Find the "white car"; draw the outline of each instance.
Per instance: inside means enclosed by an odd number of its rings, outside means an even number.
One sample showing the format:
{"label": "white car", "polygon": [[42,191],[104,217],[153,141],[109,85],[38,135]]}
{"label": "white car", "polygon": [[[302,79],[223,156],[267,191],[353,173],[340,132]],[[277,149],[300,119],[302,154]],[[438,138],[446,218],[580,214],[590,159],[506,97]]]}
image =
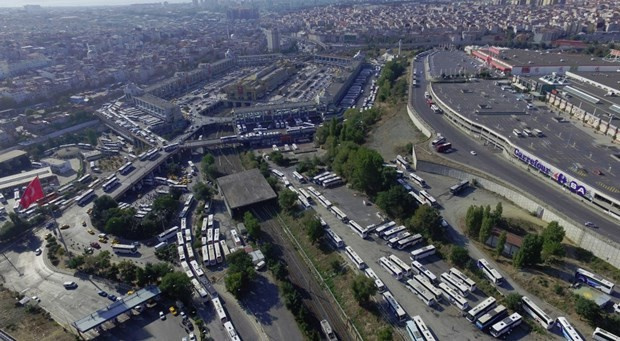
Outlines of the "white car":
{"label": "white car", "polygon": [[472,150],[471,152],[470,150],[470,154],[474,156],[478,155],[477,154],[476,152]]}
{"label": "white car", "polygon": [[189,335],[189,341],[196,341],[196,338],[194,333],[192,332],[190,332]]}
{"label": "white car", "polygon": [[165,315],[163,311],[161,311],[160,310],[159,315],[160,320],[164,320],[166,319]]}
{"label": "white car", "polygon": [[42,250],[39,248],[38,247],[35,251],[35,255],[38,256],[42,254]]}
{"label": "white car", "polygon": [[615,303],[613,306],[614,312],[620,314],[620,303]]}
{"label": "white car", "polygon": [[583,224],[587,227],[594,228],[597,226],[595,224],[589,221],[588,221]]}

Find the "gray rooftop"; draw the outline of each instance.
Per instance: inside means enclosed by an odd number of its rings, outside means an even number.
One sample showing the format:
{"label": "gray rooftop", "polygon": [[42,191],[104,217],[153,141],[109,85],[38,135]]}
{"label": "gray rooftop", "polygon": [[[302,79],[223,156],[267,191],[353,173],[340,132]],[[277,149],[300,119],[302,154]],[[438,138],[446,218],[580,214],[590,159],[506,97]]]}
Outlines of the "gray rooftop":
{"label": "gray rooftop", "polygon": [[12,150],[5,153],[0,154],[0,163],[28,154],[24,151],[20,150]]}
{"label": "gray rooftop", "polygon": [[[588,79],[592,81],[609,87],[614,88],[620,93],[620,72],[582,72],[576,71],[578,72],[570,72],[577,75]],[[618,65],[618,69],[620,70],[620,65]]]}
{"label": "gray rooftop", "polygon": [[501,55],[503,61],[513,66],[564,66],[568,67],[573,66],[608,66],[611,64],[599,57],[593,57],[585,54],[563,53],[544,51],[517,49],[507,49],[502,51]]}
{"label": "gray rooftop", "polygon": [[72,324],[79,332],[84,333],[130,310],[139,305],[140,305],[157,296],[161,293],[160,289],[156,286],[149,286],[119,300],[102,309],[100,309],[81,319],[72,323]]}
{"label": "gray rooftop", "polygon": [[[483,125],[509,139],[512,143],[550,163],[576,178],[581,179],[586,183],[615,198],[620,198],[620,181],[615,171],[614,159],[611,154],[620,153],[620,148],[607,143],[600,137],[595,138],[590,128],[583,128],[580,124],[576,124],[564,114],[564,122],[560,123],[553,119],[557,114],[551,112],[544,107],[528,110],[522,94],[515,94],[502,90],[491,81],[482,81],[472,83],[433,83],[433,90],[442,100],[466,117]],[[513,129],[539,129],[544,133],[545,137],[517,137],[512,134]],[[594,174],[597,169],[602,171],[603,176]]]}
{"label": "gray rooftop", "polygon": [[461,51],[439,51],[432,54],[429,58],[429,63],[431,75],[434,77],[440,77],[442,73],[446,75],[454,75],[463,73],[474,74],[478,72],[482,64],[480,60],[472,57]]}
{"label": "gray rooftop", "polygon": [[258,169],[252,169],[245,171],[218,178],[217,181],[225,197],[230,209],[234,209],[277,198],[276,194]]}

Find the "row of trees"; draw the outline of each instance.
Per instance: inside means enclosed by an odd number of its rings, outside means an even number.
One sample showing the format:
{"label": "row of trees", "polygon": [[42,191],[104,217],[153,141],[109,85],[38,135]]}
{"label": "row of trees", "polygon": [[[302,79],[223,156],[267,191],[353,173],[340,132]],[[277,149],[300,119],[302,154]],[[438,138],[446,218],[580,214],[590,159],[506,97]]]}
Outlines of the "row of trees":
{"label": "row of trees", "polygon": [[533,234],[527,234],[523,240],[521,247],[517,253],[513,256],[513,265],[518,268],[531,266],[545,262],[550,262],[565,255],[565,250],[561,243],[565,235],[564,229],[555,221],[551,221],[543,231],[541,235]]}
{"label": "row of trees", "polygon": [[497,225],[502,218],[503,208],[501,202],[498,202],[494,211],[491,211],[490,205],[485,206],[477,206],[473,205],[469,207],[466,216],[466,222],[467,233],[470,237],[483,243],[487,242],[491,235],[492,228]]}
{"label": "row of trees", "polygon": [[380,102],[384,102],[391,98],[392,98],[394,102],[406,95],[408,84],[406,77],[398,78],[405,72],[407,65],[407,58],[397,58],[386,63],[378,80],[377,85],[379,89],[377,93],[377,100]]}

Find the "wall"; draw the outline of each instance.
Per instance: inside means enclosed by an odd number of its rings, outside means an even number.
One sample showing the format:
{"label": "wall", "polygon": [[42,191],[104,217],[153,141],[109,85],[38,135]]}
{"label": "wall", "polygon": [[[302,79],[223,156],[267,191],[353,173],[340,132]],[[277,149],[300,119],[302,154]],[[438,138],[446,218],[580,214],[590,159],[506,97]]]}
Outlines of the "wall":
{"label": "wall", "polygon": [[416,169],[426,172],[443,175],[462,180],[468,180],[475,179],[478,187],[491,191],[506,198],[518,206],[530,212],[537,212],[539,217],[545,222],[558,221],[563,226],[566,233],[566,237],[576,245],[590,251],[596,256],[608,262],[617,268],[620,268],[620,253],[616,251],[620,248],[620,244],[606,238],[570,221],[557,212],[532,198],[499,183],[493,180],[484,179],[460,170],[426,161],[418,160]]}
{"label": "wall", "polygon": [[407,111],[409,116],[411,120],[418,129],[428,138],[430,138],[432,134],[432,128],[426,125],[426,123],[420,119],[418,115],[413,109],[410,105],[407,105]]}

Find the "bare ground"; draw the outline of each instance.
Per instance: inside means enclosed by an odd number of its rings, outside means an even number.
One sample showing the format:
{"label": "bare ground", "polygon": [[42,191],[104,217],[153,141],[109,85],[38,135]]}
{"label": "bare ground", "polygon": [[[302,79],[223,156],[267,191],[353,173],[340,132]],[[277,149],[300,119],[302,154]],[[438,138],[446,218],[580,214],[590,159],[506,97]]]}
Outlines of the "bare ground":
{"label": "bare ground", "polygon": [[404,103],[397,106],[379,104],[384,112],[379,121],[375,124],[373,129],[368,135],[366,146],[377,151],[387,160],[394,159],[397,154],[405,154],[409,155],[412,152],[403,148],[409,143],[415,144],[419,141],[425,138],[415,127],[407,115],[406,104]]}

